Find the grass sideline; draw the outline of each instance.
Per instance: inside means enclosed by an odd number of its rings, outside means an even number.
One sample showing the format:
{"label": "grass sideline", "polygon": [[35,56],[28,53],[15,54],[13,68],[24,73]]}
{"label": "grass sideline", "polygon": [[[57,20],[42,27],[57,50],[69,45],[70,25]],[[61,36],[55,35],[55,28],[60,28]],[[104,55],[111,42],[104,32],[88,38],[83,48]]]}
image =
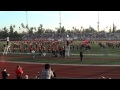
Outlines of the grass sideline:
{"label": "grass sideline", "polygon": [[64,58],[58,57],[47,57],[39,56],[38,53],[33,61],[32,56],[31,54],[8,54],[7,56],[5,55],[0,54],[1,60],[2,62],[3,56],[5,60],[3,61],[8,61],[17,62],[15,61],[20,62],[26,62],[41,63],[47,63],[54,64],[52,63],[57,64],[76,64],[83,65],[81,64],[88,65],[120,65],[120,56],[91,56],[91,55],[89,56],[85,55],[82,62],[80,61],[79,56],[79,55],[72,56]]}

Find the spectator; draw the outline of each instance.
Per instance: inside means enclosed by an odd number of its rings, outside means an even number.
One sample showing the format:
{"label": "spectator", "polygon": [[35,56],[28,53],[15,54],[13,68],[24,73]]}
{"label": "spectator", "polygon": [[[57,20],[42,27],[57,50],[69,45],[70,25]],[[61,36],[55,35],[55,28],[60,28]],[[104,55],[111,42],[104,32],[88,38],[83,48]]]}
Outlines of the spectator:
{"label": "spectator", "polygon": [[2,79],[7,79],[8,77],[9,75],[10,77],[10,74],[6,72],[6,68],[4,68],[2,72]]}
{"label": "spectator", "polygon": [[16,71],[16,75],[17,79],[22,79],[22,77],[23,71],[21,66],[19,65],[18,64]]}
{"label": "spectator", "polygon": [[41,79],[52,79],[50,78],[54,77],[53,71],[51,70],[51,66],[49,64],[45,64],[45,68],[46,69],[42,70],[41,77]]}
{"label": "spectator", "polygon": [[[34,79],[40,79],[39,75],[36,76],[35,77]],[[37,73],[39,74],[39,72]]]}
{"label": "spectator", "polygon": [[106,79],[111,79],[111,77],[106,77]]}
{"label": "spectator", "polygon": [[55,76],[56,78],[56,74],[53,68],[50,69],[53,71],[54,77],[50,77],[53,79]]}
{"label": "spectator", "polygon": [[25,79],[28,79],[28,75],[25,75]]}
{"label": "spectator", "polygon": [[106,77],[103,76],[99,77],[99,79],[111,79],[111,77]]}
{"label": "spectator", "polygon": [[106,77],[102,76],[100,77],[98,78],[100,79],[106,79]]}
{"label": "spectator", "polygon": [[83,56],[83,52],[81,50],[80,52],[80,60],[82,61]]}

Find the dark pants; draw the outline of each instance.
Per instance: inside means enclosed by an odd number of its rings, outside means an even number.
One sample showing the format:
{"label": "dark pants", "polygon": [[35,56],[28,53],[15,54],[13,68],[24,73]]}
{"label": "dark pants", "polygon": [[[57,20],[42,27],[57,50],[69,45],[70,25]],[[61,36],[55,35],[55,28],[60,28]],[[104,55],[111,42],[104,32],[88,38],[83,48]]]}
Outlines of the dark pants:
{"label": "dark pants", "polygon": [[65,58],[65,51],[63,49],[63,58]]}
{"label": "dark pants", "polygon": [[7,46],[9,44],[8,40],[7,42]]}
{"label": "dark pants", "polygon": [[80,57],[81,62],[83,57],[81,56],[80,56]]}
{"label": "dark pants", "polygon": [[22,76],[17,76],[17,79],[22,79]]}

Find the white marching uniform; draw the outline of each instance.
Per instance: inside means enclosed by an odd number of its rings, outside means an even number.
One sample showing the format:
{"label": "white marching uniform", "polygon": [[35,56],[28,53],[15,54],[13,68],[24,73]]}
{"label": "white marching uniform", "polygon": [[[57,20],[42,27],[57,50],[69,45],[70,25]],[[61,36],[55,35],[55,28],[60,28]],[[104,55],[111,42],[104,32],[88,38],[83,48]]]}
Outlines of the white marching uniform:
{"label": "white marching uniform", "polygon": [[6,54],[7,56],[8,50],[11,54],[11,50],[9,45],[7,46],[6,44],[4,50],[3,55]]}
{"label": "white marching uniform", "polygon": [[10,41],[9,38],[10,37],[7,37],[7,41]]}
{"label": "white marching uniform", "polygon": [[35,57],[35,51],[33,49],[32,52],[33,60]]}
{"label": "white marching uniform", "polygon": [[4,50],[3,55],[6,54],[7,56],[8,51],[8,49],[10,53],[11,51],[9,43],[10,39],[9,41],[9,37],[6,38],[7,40],[6,39],[7,43],[5,46]]}

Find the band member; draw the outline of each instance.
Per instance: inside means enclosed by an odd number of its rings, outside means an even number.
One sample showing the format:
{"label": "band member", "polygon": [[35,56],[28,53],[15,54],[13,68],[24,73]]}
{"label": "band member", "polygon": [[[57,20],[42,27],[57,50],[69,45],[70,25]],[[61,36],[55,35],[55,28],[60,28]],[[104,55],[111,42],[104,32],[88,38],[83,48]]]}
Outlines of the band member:
{"label": "band member", "polygon": [[24,54],[26,52],[27,54],[27,50],[25,46],[24,48]]}
{"label": "band member", "polygon": [[36,52],[36,48],[34,46],[33,50]]}
{"label": "band member", "polygon": [[2,48],[2,52],[4,52],[4,47],[5,49],[4,45]]}
{"label": "band member", "polygon": [[11,53],[10,47],[11,46],[6,44],[4,49],[3,56],[6,52],[6,56],[9,50]]}
{"label": "band member", "polygon": [[30,52],[32,52],[32,47],[29,47]]}
{"label": "band member", "polygon": [[19,49],[19,50],[21,54],[22,50],[21,45]]}
{"label": "band member", "polygon": [[5,47],[5,42],[4,44],[4,49]]}
{"label": "band member", "polygon": [[41,57],[42,51],[41,46],[39,46],[39,51]]}
{"label": "band member", "polygon": [[43,48],[43,53],[45,53],[46,52],[46,48],[44,46]]}
{"label": "band member", "polygon": [[8,52],[12,53],[11,52],[10,45],[8,45]]}
{"label": "band member", "polygon": [[36,50],[38,46],[36,42]]}
{"label": "band member", "polygon": [[15,47],[13,47],[13,52],[16,52]]}
{"label": "band member", "polygon": [[7,45],[6,43],[3,54],[4,56],[5,52],[7,56]]}
{"label": "band member", "polygon": [[53,56],[55,56],[55,48],[53,46],[52,49]]}
{"label": "band member", "polygon": [[9,37],[7,37],[7,45],[9,45]]}
{"label": "band member", "polygon": [[56,56],[58,53],[58,46],[56,46]]}
{"label": "band member", "polygon": [[46,49],[47,48],[43,47],[43,56],[46,56]]}
{"label": "band member", "polygon": [[61,47],[60,51],[60,55],[62,58],[63,54],[63,47]]}
{"label": "band member", "polygon": [[48,53],[50,53],[50,45],[48,48]]}
{"label": "band member", "polygon": [[33,48],[32,53],[32,57],[34,60],[35,56],[35,50]]}
{"label": "band member", "polygon": [[65,46],[63,46],[63,58],[65,58]]}

